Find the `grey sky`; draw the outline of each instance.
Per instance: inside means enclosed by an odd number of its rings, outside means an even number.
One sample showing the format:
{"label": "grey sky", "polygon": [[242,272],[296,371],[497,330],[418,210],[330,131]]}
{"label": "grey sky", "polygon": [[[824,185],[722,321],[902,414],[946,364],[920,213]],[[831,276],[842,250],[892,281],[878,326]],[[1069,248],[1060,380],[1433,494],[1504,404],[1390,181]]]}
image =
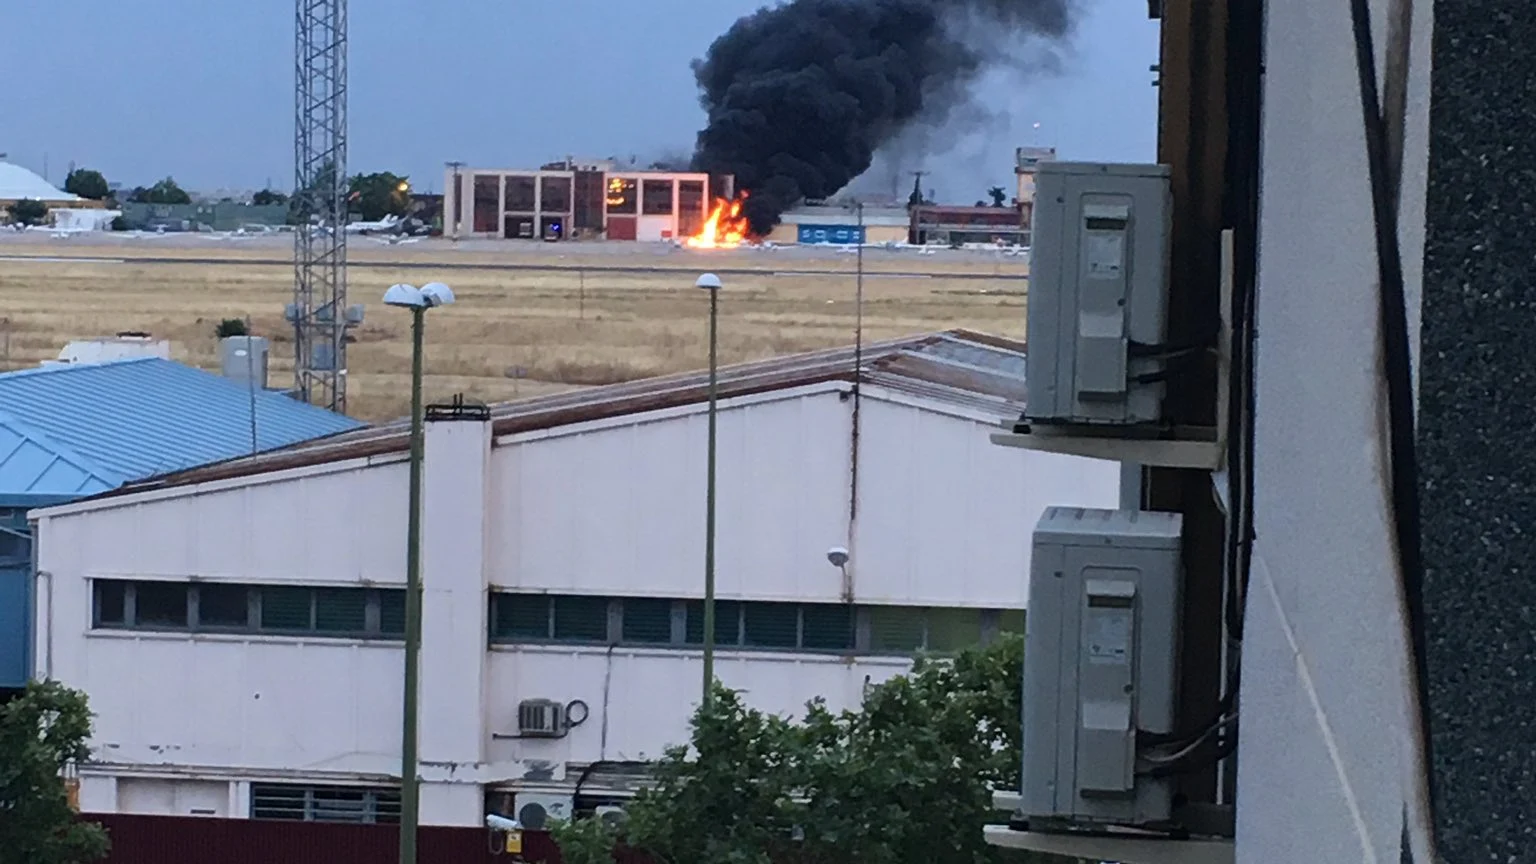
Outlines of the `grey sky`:
{"label": "grey sky", "polygon": [[[531,167],[565,155],[651,158],[689,151],[703,117],[688,64],[738,17],[764,4],[750,0],[352,0],[350,6],[350,170],[407,172],[420,190],[440,190],[445,160],[497,167]],[[131,187],[170,174],[191,189],[291,187],[293,9],[290,0],[71,0],[63,2],[0,1],[0,49],[11,75],[31,78],[25,85],[0,88],[0,152],[60,183],[71,160]],[[1155,94],[1148,67],[1157,61],[1157,28],[1138,1],[1084,0],[1085,14],[1059,74],[1020,86],[1017,81],[989,80],[981,87],[981,100],[1004,119],[960,142],[949,156],[926,161],[942,200],[979,198],[988,184],[1010,185],[1012,147],[1032,143],[1058,146],[1064,159],[1150,161],[1155,153]]]}

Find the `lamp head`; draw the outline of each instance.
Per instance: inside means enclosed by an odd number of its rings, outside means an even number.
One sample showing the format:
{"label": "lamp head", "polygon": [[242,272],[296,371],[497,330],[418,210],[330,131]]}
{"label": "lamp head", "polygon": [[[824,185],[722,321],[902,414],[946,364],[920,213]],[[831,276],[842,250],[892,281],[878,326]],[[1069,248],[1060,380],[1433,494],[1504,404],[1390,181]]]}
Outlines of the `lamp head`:
{"label": "lamp head", "polygon": [[710,273],[705,273],[698,277],[695,284],[699,288],[709,290],[717,290],[722,287],[722,283],[720,279],[716,274]]}
{"label": "lamp head", "polygon": [[431,282],[421,287],[420,291],[424,298],[427,306],[442,306],[452,304],[455,300],[454,294],[450,287],[440,282]]}
{"label": "lamp head", "polygon": [[847,549],[843,547],[833,547],[826,552],[827,560],[835,567],[841,568],[849,562],[850,555]]}
{"label": "lamp head", "polygon": [[429,305],[421,289],[406,283],[397,283],[386,290],[382,300],[388,305],[407,308],[422,308]]}

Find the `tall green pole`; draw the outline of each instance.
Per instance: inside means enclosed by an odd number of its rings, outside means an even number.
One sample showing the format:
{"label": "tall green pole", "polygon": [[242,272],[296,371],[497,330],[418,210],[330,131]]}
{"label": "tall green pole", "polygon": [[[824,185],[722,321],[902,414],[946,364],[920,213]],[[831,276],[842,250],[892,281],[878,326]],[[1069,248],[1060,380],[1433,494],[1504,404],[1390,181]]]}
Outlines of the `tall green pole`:
{"label": "tall green pole", "polygon": [[716,505],[716,461],[718,288],[710,288],[707,466],[705,553],[705,589],[703,619],[703,705],[710,705],[714,678],[715,610],[715,527]]}
{"label": "tall green pole", "polygon": [[405,667],[401,777],[401,805],[399,843],[399,864],[416,864],[419,811],[418,754],[418,704],[422,590],[420,564],[421,502],[422,468],[424,452],[422,394],[424,323],[425,307],[414,307],[412,311],[412,415],[410,446],[408,535],[407,540],[407,585],[405,601]]}

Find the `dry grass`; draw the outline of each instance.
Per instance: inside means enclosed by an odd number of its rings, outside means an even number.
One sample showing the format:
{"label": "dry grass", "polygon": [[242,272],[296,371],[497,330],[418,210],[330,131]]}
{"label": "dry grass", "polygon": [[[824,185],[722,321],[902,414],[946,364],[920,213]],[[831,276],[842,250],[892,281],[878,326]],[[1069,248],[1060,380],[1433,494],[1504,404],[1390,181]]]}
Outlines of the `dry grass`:
{"label": "dry grass", "polygon": [[[729,276],[721,301],[721,358],[726,363],[852,343],[855,318],[853,256],[796,250],[794,256],[744,252],[662,254],[649,248],[557,255],[538,247],[471,250],[423,246],[354,248],[349,281],[354,302],[366,302],[368,317],[349,352],[351,413],[370,420],[398,416],[408,409],[409,317],[375,300],[391,282],[442,279],[454,287],[460,302],[429,315],[426,397],[439,400],[459,391],[476,400],[499,401],[573,386],[601,384],[703,367],[707,362],[707,299],[690,282],[704,268],[754,268],[753,274]],[[217,364],[214,326],[221,318],[250,316],[256,332],[273,339],[272,382],[291,376],[291,333],[280,316],[292,293],[292,267],[273,263],[158,263],[133,260],[145,256],[283,259],[289,252],[281,245],[247,248],[84,246],[71,241],[0,247],[5,255],[99,256],[123,259],[118,263],[0,260],[0,364],[18,369],[55,356],[66,341],[133,329],[171,339],[175,358],[212,370]],[[866,257],[865,337],[873,341],[954,326],[1021,337],[1024,326],[1024,262],[985,254],[937,256],[882,252]],[[591,268],[580,271],[493,269],[508,264]],[[623,266],[678,267],[671,273],[612,272]],[[432,271],[428,264],[442,261],[486,267]],[[928,279],[870,275],[898,271],[924,272]],[[997,281],[954,279],[955,272],[997,276]],[[824,270],[819,275],[775,275],[775,270]]]}

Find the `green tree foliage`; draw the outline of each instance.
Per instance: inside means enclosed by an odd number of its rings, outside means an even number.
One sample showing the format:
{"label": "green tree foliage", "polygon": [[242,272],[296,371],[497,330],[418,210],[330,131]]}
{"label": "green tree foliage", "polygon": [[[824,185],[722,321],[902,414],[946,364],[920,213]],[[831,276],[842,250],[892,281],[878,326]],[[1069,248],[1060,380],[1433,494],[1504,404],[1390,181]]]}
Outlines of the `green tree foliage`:
{"label": "green tree foliage", "polygon": [[110,844],[102,826],[79,820],[69,804],[62,773],[70,765],[88,757],[87,741],[91,731],[91,716],[85,695],[55,682],[33,683],[19,696],[0,708],[0,815],[0,862],[26,862],[30,864],[82,864],[105,857]]}
{"label": "green tree foliage", "polygon": [[191,196],[179,186],[173,178],[168,176],[149,187],[136,187],[130,194],[128,200],[133,203],[162,204],[172,205],[181,204],[191,204]]}
{"label": "green tree foliage", "polygon": [[989,189],[987,193],[992,200],[993,206],[1001,208],[1006,206],[1007,198],[1006,190],[1002,187],[994,186]]}
{"label": "green tree foliage", "polygon": [[408,178],[388,172],[378,172],[370,174],[357,174],[350,179],[349,188],[351,207],[364,221],[377,221],[388,215],[403,216],[408,214],[411,203]]}
{"label": "green tree foliage", "polygon": [[47,219],[48,207],[41,201],[33,199],[21,199],[12,203],[6,208],[12,223],[25,226],[41,224]]}
{"label": "green tree foliage", "polygon": [[670,749],[656,767],[656,784],[632,801],[622,832],[598,825],[584,829],[583,848],[614,837],[665,862],[712,864],[932,864],[993,864],[1007,861],[1044,863],[1050,859],[1001,851],[985,843],[982,826],[1002,819],[991,807],[991,789],[1018,787],[1021,756],[1022,637],[1010,635],[949,660],[919,660],[910,673],[869,689],[859,710],[834,712],[814,701],[802,722],[750,710],[733,691],[717,687],[711,708],[694,714],[691,746]]}
{"label": "green tree foliage", "polygon": [[227,318],[221,320],[216,327],[215,334],[217,339],[248,335],[248,326],[246,320],[239,318]]}
{"label": "green tree foliage", "polygon": [[252,205],[261,206],[280,205],[289,203],[289,196],[281,192],[270,189],[264,189],[254,193],[251,200]]}
{"label": "green tree foliage", "polygon": [[614,851],[620,840],[616,827],[599,818],[588,818],[571,821],[556,821],[551,826],[551,835],[559,848],[562,864],[614,864]]}
{"label": "green tree foliage", "polygon": [[100,172],[89,169],[79,168],[68,172],[63,188],[65,192],[84,198],[92,200],[103,200],[109,197],[111,193],[106,179]]}

